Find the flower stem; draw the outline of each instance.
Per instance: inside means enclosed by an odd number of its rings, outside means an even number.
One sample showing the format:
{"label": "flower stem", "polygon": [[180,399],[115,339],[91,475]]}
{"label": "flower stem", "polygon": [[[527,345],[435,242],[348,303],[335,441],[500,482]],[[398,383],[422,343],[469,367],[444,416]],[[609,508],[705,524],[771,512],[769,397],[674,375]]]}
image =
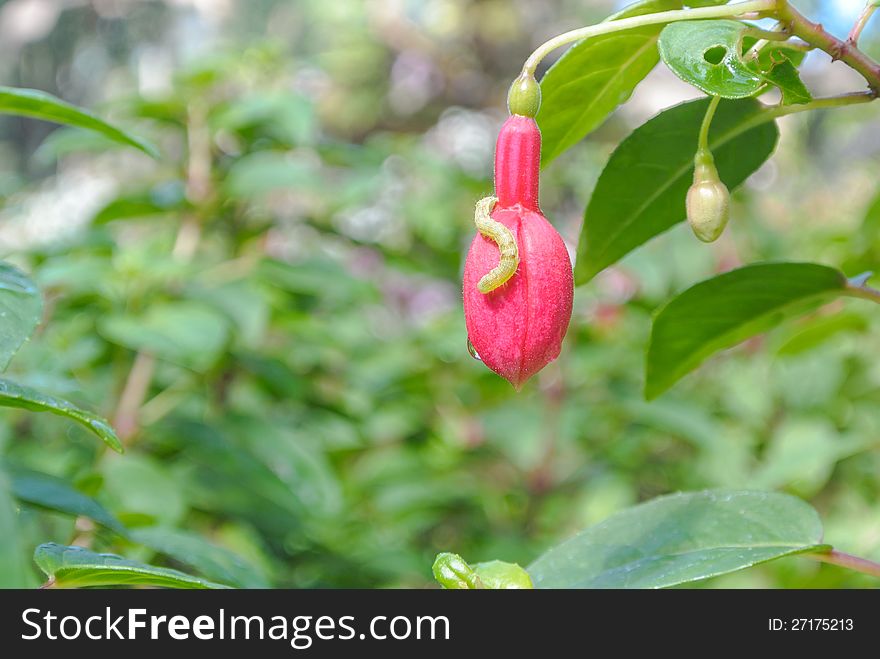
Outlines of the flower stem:
{"label": "flower stem", "polygon": [[749,0],[749,1],[726,5],[667,11],[630,17],[601,23],[569,31],[549,40],[537,48],[526,61],[523,67],[523,72],[533,76],[538,65],[549,53],[562,46],[588,38],[649,25],[653,25],[688,20],[738,17],[748,14],[770,12],[776,8],[778,0]]}
{"label": "flower stem", "polygon": [[863,573],[872,576],[880,578],[880,563],[865,559],[832,549],[826,552],[805,554],[809,557],[818,561],[836,565]]}
{"label": "flower stem", "polygon": [[698,146],[698,152],[709,150],[708,143],[708,137],[711,123],[720,100],[720,96],[712,96],[708,107],[703,119],[699,133]]}

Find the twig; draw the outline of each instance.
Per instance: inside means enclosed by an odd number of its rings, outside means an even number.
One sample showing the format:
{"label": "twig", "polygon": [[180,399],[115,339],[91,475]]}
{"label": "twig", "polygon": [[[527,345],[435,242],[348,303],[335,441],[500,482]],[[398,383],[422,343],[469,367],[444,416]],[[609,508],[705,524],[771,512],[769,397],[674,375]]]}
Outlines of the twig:
{"label": "twig", "polygon": [[811,558],[823,562],[840,566],[866,574],[880,578],[880,563],[831,549],[829,552],[805,554]]}
{"label": "twig", "polygon": [[873,2],[868,2],[862,12],[849,34],[847,41],[855,46],[857,43],[861,34],[877,7]]}

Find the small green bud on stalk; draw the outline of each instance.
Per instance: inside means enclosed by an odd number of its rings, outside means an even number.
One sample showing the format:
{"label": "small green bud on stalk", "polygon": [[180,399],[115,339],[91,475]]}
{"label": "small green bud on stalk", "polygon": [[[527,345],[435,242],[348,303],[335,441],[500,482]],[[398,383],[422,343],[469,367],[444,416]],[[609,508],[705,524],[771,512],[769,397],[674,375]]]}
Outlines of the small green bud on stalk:
{"label": "small green bud on stalk", "polygon": [[515,80],[511,86],[508,95],[508,107],[510,114],[528,117],[535,117],[540,109],[541,99],[541,90],[539,84],[533,75],[523,72]]}
{"label": "small green bud on stalk", "polygon": [[728,189],[720,179],[710,154],[705,152],[698,155],[695,170],[693,184],[688,191],[686,198],[687,219],[695,235],[703,242],[712,242],[718,239],[723,232],[729,220],[729,205],[730,197]]}

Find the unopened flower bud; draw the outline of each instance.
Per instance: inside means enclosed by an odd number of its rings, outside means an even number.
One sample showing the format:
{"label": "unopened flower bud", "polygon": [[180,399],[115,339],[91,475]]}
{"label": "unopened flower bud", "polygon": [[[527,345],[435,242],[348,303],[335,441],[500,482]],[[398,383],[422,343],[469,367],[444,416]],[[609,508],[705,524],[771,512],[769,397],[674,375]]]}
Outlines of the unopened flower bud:
{"label": "unopened flower bud", "polygon": [[686,199],[687,219],[695,235],[703,242],[713,242],[721,235],[729,219],[729,205],[730,197],[728,189],[720,179],[716,169],[711,160],[698,162],[695,169],[694,181],[687,194]]}
{"label": "unopened flower bud", "polygon": [[508,95],[508,109],[511,114],[528,117],[535,117],[540,109],[541,99],[541,90],[539,84],[532,74],[522,73],[515,80],[511,86]]}

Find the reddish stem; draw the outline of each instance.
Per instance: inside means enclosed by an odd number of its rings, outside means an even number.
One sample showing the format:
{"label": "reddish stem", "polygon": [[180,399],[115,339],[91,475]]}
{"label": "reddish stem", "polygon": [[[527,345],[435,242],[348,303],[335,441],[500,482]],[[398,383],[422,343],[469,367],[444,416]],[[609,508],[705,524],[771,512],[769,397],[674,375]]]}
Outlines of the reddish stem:
{"label": "reddish stem", "polygon": [[832,549],[828,552],[807,554],[810,558],[843,567],[876,577],[880,577],[880,564],[873,561],[855,556]]}

